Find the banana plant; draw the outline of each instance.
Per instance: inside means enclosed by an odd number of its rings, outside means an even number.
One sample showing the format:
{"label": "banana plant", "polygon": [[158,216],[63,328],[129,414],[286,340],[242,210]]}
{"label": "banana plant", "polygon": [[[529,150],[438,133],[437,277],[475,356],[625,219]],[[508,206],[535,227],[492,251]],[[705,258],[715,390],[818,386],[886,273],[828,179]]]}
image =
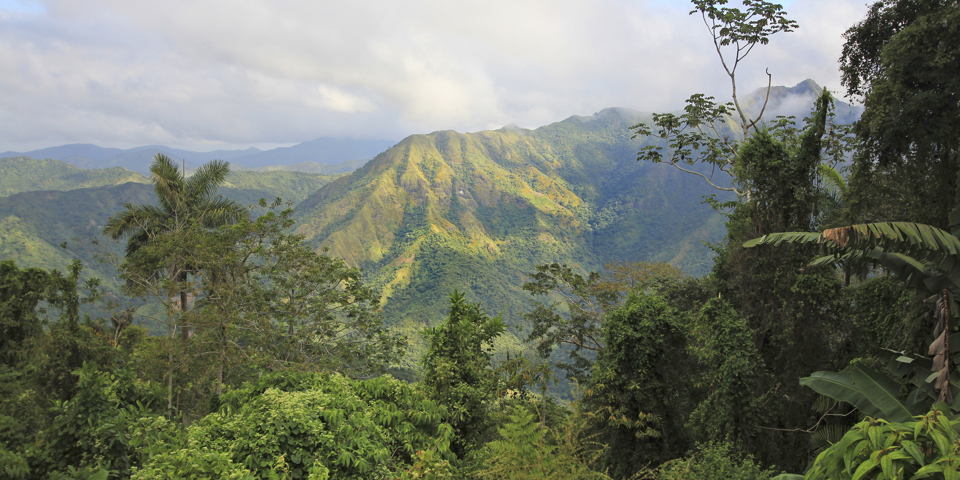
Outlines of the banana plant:
{"label": "banana plant", "polygon": [[[954,390],[950,388],[951,378],[950,354],[952,350],[950,342],[954,321],[960,315],[957,300],[960,289],[960,239],[952,233],[927,225],[904,222],[885,222],[832,228],[820,233],[790,232],[770,234],[744,243],[744,247],[749,248],[761,245],[802,244],[818,246],[823,255],[811,262],[810,266],[840,263],[846,261],[868,261],[879,265],[903,279],[908,286],[930,296],[929,302],[933,305],[934,339],[926,353],[932,357],[930,368],[936,374],[934,388],[938,395],[935,403],[953,404]],[[865,384],[868,374],[863,371],[858,382],[851,371],[843,380],[853,384],[845,387],[836,372],[818,372],[800,382],[832,398],[845,401],[877,393]],[[884,408],[874,405],[882,411],[880,418],[890,415],[900,418],[908,412],[915,415],[909,408],[899,409],[891,404]],[[851,402],[859,408],[873,402]],[[834,382],[835,387],[825,388],[826,382]],[[814,385],[821,386],[825,391],[818,390]]]}

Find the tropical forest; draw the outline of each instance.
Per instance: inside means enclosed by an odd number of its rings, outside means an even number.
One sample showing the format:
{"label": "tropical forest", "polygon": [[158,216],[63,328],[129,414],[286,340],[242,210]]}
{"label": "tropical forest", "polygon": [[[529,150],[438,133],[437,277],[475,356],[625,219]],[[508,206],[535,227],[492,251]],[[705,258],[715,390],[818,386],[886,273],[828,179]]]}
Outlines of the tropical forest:
{"label": "tropical forest", "polygon": [[783,6],[762,0],[693,0],[690,14],[707,27],[698,40],[710,44],[730,86],[726,99],[691,91],[682,110],[655,114],[613,107],[528,130],[514,125],[472,133],[442,130],[372,147],[377,154],[336,167],[298,162],[296,168],[241,168],[227,157],[188,164],[175,153],[151,150],[33,154],[0,158],[0,477],[7,479],[312,479],[641,480],[960,479],[960,4],[953,0],[878,0],[845,32],[839,64],[844,91],[832,92],[811,80],[778,87],[769,71],[755,91],[737,70],[751,53],[800,28]]}

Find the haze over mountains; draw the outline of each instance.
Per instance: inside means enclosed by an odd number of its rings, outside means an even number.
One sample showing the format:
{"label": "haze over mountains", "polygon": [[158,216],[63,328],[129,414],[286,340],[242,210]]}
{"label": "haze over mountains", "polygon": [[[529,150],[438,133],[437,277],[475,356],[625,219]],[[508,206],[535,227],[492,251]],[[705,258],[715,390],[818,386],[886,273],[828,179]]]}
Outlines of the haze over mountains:
{"label": "haze over mountains", "polygon": [[26,152],[0,152],[0,158],[13,157],[29,157],[39,159],[55,159],[84,169],[102,169],[112,167],[122,167],[135,172],[147,173],[154,154],[162,153],[172,158],[185,161],[188,168],[193,168],[215,159],[229,161],[235,170],[264,169],[280,166],[288,166],[287,170],[306,171],[312,173],[340,173],[354,169],[397,142],[388,140],[369,140],[326,138],[319,138],[289,147],[281,147],[264,151],[253,147],[243,150],[221,150],[206,152],[197,152],[154,145],[128,149],[106,148],[90,144],[72,144]]}
{"label": "haze over mountains", "polygon": [[[624,108],[608,108],[590,116],[577,116],[532,130],[514,126],[474,133],[443,131],[410,136],[396,144],[320,139],[284,149],[199,153],[168,150],[168,154],[196,165],[213,158],[268,169],[281,163],[350,158],[380,147],[373,159],[351,173],[333,176],[291,171],[233,172],[220,193],[246,203],[279,197],[294,201],[297,230],[312,245],[363,269],[369,281],[382,290],[387,321],[417,342],[419,329],[442,320],[449,292],[460,290],[517,329],[505,341],[516,342],[522,337],[523,315],[530,296],[521,289],[536,264],[566,263],[585,273],[614,261],[666,261],[695,276],[709,272],[712,254],[705,242],[717,242],[724,234],[722,218],[701,200],[717,192],[700,179],[680,172],[670,166],[636,162],[637,151],[652,138],[632,138],[630,126],[651,120],[651,115]],[[0,259],[15,258],[21,266],[64,267],[71,258],[80,258],[101,277],[116,274],[94,263],[90,252],[72,244],[65,251],[58,246],[75,236],[97,236],[107,218],[121,209],[120,202],[150,203],[153,195],[145,177],[119,168],[90,171],[67,165],[137,165],[142,170],[158,147],[121,150],[85,145],[69,145],[27,153],[61,158],[57,160],[0,159],[0,224]],[[820,89],[810,80],[793,87],[774,87],[764,118],[786,115],[805,116]],[[841,120],[855,120],[860,108],[838,102],[836,112]],[[756,91],[743,99],[747,109],[755,109],[763,100]]]}

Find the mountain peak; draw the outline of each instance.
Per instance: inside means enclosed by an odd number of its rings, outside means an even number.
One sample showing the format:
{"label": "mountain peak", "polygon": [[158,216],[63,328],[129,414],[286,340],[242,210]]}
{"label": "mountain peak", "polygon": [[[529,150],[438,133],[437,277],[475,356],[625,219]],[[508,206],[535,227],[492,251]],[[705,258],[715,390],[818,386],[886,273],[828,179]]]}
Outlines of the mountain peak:
{"label": "mountain peak", "polygon": [[786,89],[788,93],[796,95],[806,95],[819,96],[823,90],[821,86],[811,79],[807,79],[794,86]]}
{"label": "mountain peak", "polygon": [[531,130],[523,128],[513,123],[511,123],[506,125],[495,131],[502,132],[508,132],[520,134],[525,134]]}

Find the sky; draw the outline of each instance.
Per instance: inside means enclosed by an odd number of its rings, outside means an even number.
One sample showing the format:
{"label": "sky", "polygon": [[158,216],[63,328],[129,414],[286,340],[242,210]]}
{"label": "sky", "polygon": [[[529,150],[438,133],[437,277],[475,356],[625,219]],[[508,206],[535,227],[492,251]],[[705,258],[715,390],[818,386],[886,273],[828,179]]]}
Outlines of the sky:
{"label": "sky", "polygon": [[[719,62],[708,31],[699,15],[689,15],[690,3],[665,0],[202,0],[0,0],[0,151],[25,151],[70,143],[87,143],[120,148],[156,144],[201,151],[236,148],[285,146],[321,137],[340,137],[399,140],[408,135],[450,129],[468,133],[512,124],[531,129],[575,115],[590,115],[606,107],[625,107],[645,111],[678,110],[692,93],[702,92],[727,101],[731,85]],[[837,65],[843,42],[842,33],[866,14],[865,0],[797,0],[784,3],[789,17],[801,25],[795,32],[776,34],[767,46],[758,46],[738,69],[738,85],[743,93],[765,85],[768,68],[775,84],[791,86],[807,78],[842,94]]]}

